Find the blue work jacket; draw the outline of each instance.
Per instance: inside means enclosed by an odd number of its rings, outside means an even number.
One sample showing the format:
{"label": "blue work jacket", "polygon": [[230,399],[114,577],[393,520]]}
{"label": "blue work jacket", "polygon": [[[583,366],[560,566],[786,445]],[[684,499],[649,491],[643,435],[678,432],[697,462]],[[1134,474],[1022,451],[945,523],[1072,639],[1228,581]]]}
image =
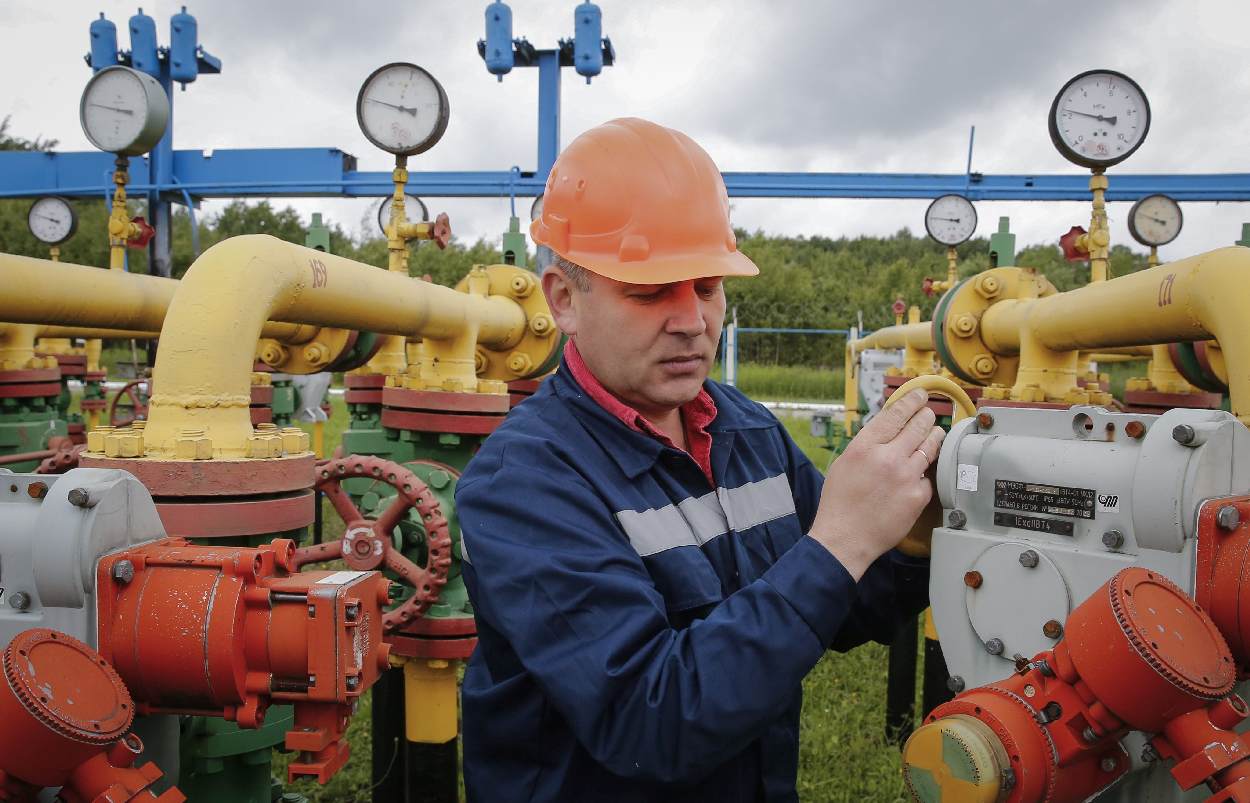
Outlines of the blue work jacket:
{"label": "blue work jacket", "polygon": [[582,391],[565,366],[511,414],[471,461],[455,492],[465,554],[464,575],[475,611],[480,640],[463,679],[463,767],[468,799],[476,803],[530,802],[795,801],[802,680],[829,647],[845,651],[870,639],[889,641],[900,624],[927,606],[928,564],[891,552],[874,563],[857,584],[825,547],[806,535],[817,509],[823,478],[768,411],[729,386],[705,383],[719,411],[711,424],[714,489],[691,456],[627,427]]}

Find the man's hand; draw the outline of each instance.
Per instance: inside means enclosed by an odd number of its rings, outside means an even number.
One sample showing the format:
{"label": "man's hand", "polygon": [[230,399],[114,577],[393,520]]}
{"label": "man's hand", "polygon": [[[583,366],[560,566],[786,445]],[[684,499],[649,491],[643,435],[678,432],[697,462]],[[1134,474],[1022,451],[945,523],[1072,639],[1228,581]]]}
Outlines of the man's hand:
{"label": "man's hand", "polygon": [[867,424],[829,468],[815,519],[810,534],[826,547],[857,581],[875,559],[898,544],[907,534],[934,492],[925,472],[936,459],[945,432],[934,424],[936,415],[925,406],[928,398],[926,391],[917,390],[883,410]]}

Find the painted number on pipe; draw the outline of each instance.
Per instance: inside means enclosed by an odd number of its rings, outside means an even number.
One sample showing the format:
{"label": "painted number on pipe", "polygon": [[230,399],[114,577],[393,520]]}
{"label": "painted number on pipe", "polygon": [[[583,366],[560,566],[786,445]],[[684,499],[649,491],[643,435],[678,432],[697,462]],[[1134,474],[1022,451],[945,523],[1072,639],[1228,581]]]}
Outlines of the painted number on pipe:
{"label": "painted number on pipe", "polygon": [[1175,274],[1169,274],[1161,281],[1158,292],[1158,307],[1164,307],[1169,305],[1173,302],[1172,292],[1175,276]]}
{"label": "painted number on pipe", "polygon": [[314,258],[309,260],[309,264],[312,271],[312,288],[322,288],[326,286],[328,278],[326,265],[319,259]]}

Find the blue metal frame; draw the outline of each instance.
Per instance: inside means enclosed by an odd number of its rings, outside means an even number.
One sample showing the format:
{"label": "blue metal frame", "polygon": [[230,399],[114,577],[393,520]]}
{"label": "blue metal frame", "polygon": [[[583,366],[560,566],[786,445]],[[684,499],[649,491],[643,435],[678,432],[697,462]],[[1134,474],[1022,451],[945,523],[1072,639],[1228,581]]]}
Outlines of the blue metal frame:
{"label": "blue metal frame", "polygon": [[[171,151],[169,180],[131,184],[132,191],[172,193],[211,198],[343,196],[350,197],[383,197],[393,192],[390,172],[357,170],[355,157],[334,148],[295,148],[287,149],[221,149],[209,152],[194,150]],[[728,172],[724,174],[729,196],[753,198],[933,198],[946,193],[963,193],[973,200],[1052,201],[1090,199],[1087,174],[1028,174],[1004,175],[840,173],[774,173]],[[98,152],[1,152],[0,157],[0,197],[36,197],[48,194],[101,197],[111,190],[112,155]],[[1250,201],[1250,173],[1204,174],[1144,174],[1118,173],[1110,177],[1108,201],[1129,201],[1162,192],[1180,201]],[[484,171],[410,171],[409,190],[420,197],[533,197],[542,193],[549,168],[540,172]],[[131,162],[134,175],[151,175],[150,160],[135,157]],[[558,129],[558,118],[550,120],[550,130]],[[554,144],[544,153],[554,158]]]}

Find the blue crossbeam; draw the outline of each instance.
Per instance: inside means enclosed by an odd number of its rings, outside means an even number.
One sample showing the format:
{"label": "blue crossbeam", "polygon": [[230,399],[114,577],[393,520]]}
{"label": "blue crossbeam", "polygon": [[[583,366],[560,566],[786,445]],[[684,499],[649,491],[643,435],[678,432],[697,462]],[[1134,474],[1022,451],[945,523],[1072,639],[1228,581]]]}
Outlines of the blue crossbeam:
{"label": "blue crossbeam", "polygon": [[[355,157],[333,148],[180,150],[174,152],[171,183],[157,187],[137,181],[128,186],[135,193],[158,189],[181,203],[183,191],[203,198],[332,196],[347,197],[381,197],[393,192],[390,171],[358,171]],[[765,198],[932,198],[945,193],[961,193],[974,200],[1015,200],[1028,201],[1089,200],[1088,174],[1043,174],[1021,175],[999,174],[803,173],[725,172],[729,196]],[[36,197],[50,194],[103,197],[111,191],[112,155],[94,152],[0,152],[0,197]],[[1164,193],[1180,201],[1250,201],[1250,173],[1202,174],[1149,174],[1115,173],[1110,178],[1108,201],[1130,201],[1154,193]],[[424,197],[477,197],[536,196],[544,190],[546,174],[521,173],[519,177],[508,171],[411,171],[408,192]],[[131,176],[148,176],[146,158],[131,159]]]}

